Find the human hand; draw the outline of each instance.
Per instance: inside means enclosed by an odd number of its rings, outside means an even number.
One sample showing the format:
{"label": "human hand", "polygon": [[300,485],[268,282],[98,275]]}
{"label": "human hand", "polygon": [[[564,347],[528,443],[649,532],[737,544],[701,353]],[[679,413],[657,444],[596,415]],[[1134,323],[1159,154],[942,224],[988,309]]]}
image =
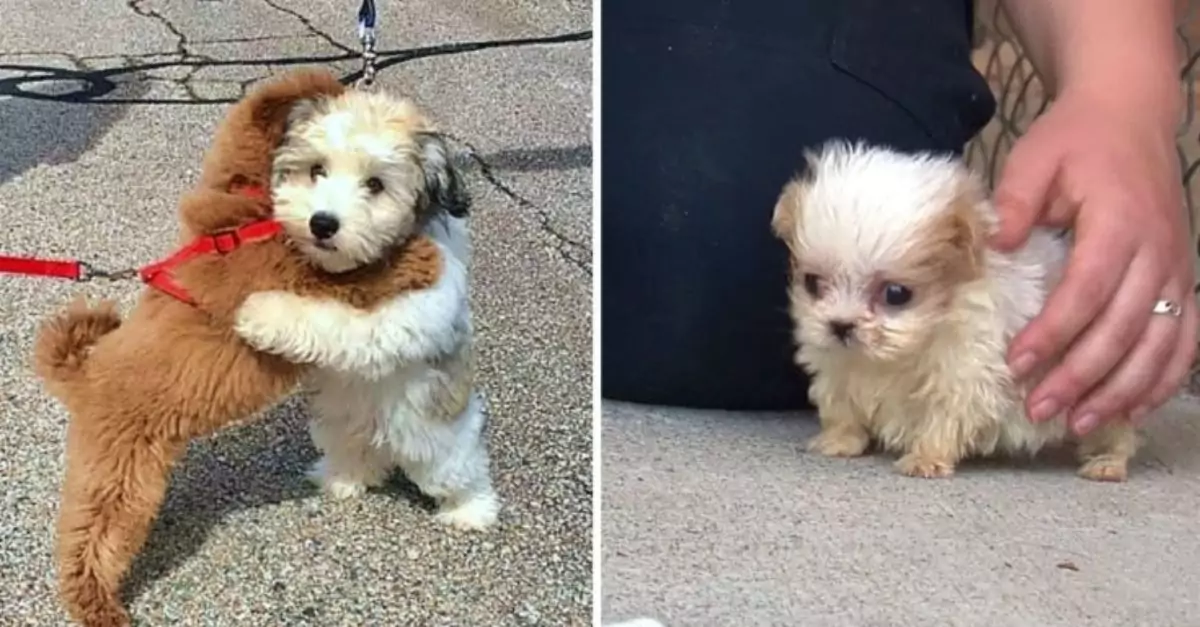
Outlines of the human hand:
{"label": "human hand", "polygon": [[[1075,242],[1062,281],[1049,297],[1042,312],[1011,341],[1008,357],[1013,374],[1019,379],[1060,359],[1028,396],[1025,407],[1032,421],[1048,420],[1066,411],[1073,431],[1084,434],[1106,420],[1128,417],[1135,422],[1168,400],[1179,389],[1196,353],[1197,319],[1187,225],[1184,212],[1172,116],[1153,117],[1134,107],[1119,107],[1079,93],[1064,93],[1014,146],[994,195],[1002,223],[993,241],[996,248],[1010,251],[1023,244],[1033,226],[1073,227]],[[1159,298],[1182,305],[1182,317],[1151,313]]]}

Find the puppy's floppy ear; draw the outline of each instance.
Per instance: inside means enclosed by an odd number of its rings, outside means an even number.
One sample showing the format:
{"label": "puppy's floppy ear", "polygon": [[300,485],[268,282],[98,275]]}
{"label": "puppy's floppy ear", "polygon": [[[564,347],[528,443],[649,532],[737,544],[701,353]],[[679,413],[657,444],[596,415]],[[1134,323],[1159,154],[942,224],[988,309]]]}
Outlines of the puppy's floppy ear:
{"label": "puppy's floppy ear", "polygon": [[256,88],[238,105],[248,109],[256,127],[276,140],[284,132],[285,126],[295,122],[294,117],[298,111],[308,115],[315,113],[315,99],[333,97],[344,93],[345,88],[330,71],[315,69],[300,69],[275,77]]}
{"label": "puppy's floppy ear", "polygon": [[946,268],[961,281],[977,279],[982,273],[988,226],[978,204],[986,201],[977,194],[966,191],[956,196],[948,209],[939,220],[932,232],[938,256]]}
{"label": "puppy's floppy ear", "polygon": [[790,248],[794,246],[797,230],[800,225],[802,206],[806,189],[806,181],[802,178],[798,177],[789,181],[785,186],[775,206],[771,222],[771,228],[775,235],[786,243]]}
{"label": "puppy's floppy ear", "polygon": [[232,174],[241,174],[252,183],[265,185],[270,181],[273,155],[284,133],[293,104],[301,100],[337,96],[345,89],[330,72],[319,70],[296,70],[269,79],[255,87],[229,110],[217,130],[204,159],[201,175],[201,184],[207,187],[225,189],[230,185]]}
{"label": "puppy's floppy ear", "polygon": [[452,216],[460,218],[465,217],[469,214],[471,200],[460,175],[452,161],[450,151],[442,135],[434,132],[419,132],[414,135],[418,148],[418,157],[425,180],[424,196],[427,206],[432,209],[441,208]]}

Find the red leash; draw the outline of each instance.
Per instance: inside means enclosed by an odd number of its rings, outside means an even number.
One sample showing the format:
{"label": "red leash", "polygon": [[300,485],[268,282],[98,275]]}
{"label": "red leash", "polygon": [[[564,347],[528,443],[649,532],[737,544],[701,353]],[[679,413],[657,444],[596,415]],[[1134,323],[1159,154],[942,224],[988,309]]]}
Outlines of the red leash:
{"label": "red leash", "polygon": [[61,278],[79,281],[86,281],[91,272],[86,263],[75,261],[60,261],[8,256],[0,255],[0,272],[15,274]]}
{"label": "red leash", "polygon": [[[282,231],[281,225],[273,220],[263,220],[236,228],[197,237],[168,257],[140,268],[109,272],[97,270],[84,261],[74,260],[54,260],[0,255],[0,273],[59,278],[82,282],[88,282],[99,279],[116,281],[138,278],[143,282],[183,302],[194,305],[195,301],[175,279],[171,271],[184,262],[203,255],[214,254],[225,255],[245,245],[264,241],[270,239]],[[266,198],[265,190],[256,186],[248,186],[236,190],[252,197]]]}

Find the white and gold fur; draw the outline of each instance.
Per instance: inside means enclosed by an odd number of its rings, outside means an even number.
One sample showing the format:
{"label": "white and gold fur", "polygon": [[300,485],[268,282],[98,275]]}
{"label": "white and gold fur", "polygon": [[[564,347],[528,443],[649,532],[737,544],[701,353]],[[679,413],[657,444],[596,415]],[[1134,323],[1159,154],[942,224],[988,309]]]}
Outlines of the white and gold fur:
{"label": "white and gold fur", "polygon": [[[349,498],[383,483],[392,469],[398,466],[422,491],[439,502],[439,521],[466,529],[483,529],[496,521],[500,504],[492,486],[484,434],[486,413],[475,386],[469,287],[470,241],[464,203],[460,216],[437,208],[437,203],[466,202],[458,182],[441,141],[428,135],[425,122],[410,103],[383,95],[351,92],[337,99],[299,110],[277,155],[274,191],[278,215],[291,237],[314,262],[330,271],[346,271],[377,260],[391,246],[418,231],[431,237],[440,250],[442,269],[431,288],[406,293],[368,312],[338,302],[299,297],[282,291],[252,294],[237,313],[236,333],[257,349],[318,367],[311,381],[314,388],[312,438],[324,455],[310,474],[331,496]],[[315,246],[307,220],[316,211],[331,212],[341,220],[341,227],[325,248]],[[383,183],[382,192],[363,189],[363,180],[377,176]],[[322,176],[305,175],[317,161],[325,165]]]}
{"label": "white and gold fur", "polygon": [[[904,154],[883,148],[834,142],[807,156],[807,172],[787,184],[776,207],[771,226],[789,248],[792,257],[790,301],[798,363],[814,374],[809,395],[820,411],[821,433],[809,443],[809,449],[831,457],[863,455],[872,441],[900,457],[896,467],[908,476],[950,476],[961,459],[998,454],[1032,453],[1070,437],[1063,416],[1040,424],[1028,420],[1023,409],[1024,396],[1035,380],[1014,383],[1005,360],[1007,343],[1041,309],[1047,294],[1060,278],[1070,242],[1048,230],[1036,229],[1025,246],[1011,255],[992,251],[985,242],[997,219],[981,184],[954,157]],[[1138,437],[1126,420],[1113,420],[1082,439],[1080,475],[1096,480],[1123,480]],[[911,288],[911,301],[892,307],[881,297],[888,282]],[[832,333],[831,320],[854,326],[845,343]]]}
{"label": "white and gold fur", "polygon": [[[275,218],[286,227],[290,240],[322,268],[330,272],[344,272],[374,261],[400,237],[416,230],[423,177],[449,168],[442,143],[429,140],[432,131],[426,119],[412,102],[380,93],[349,91],[340,97],[302,102],[293,109],[283,145],[277,150],[273,164],[272,181]],[[341,221],[337,234],[321,247],[310,229],[311,217],[322,212]],[[373,177],[381,183],[382,191],[374,194],[364,183]],[[319,177],[313,174],[314,165],[325,170]]]}

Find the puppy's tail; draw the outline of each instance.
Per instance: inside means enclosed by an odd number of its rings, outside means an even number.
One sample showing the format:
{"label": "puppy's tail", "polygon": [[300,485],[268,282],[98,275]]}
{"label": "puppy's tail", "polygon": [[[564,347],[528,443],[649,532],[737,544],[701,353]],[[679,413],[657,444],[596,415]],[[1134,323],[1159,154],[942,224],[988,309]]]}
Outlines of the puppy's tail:
{"label": "puppy's tail", "polygon": [[120,327],[121,319],[113,301],[102,301],[92,308],[83,298],[78,298],[69,305],[66,310],[45,321],[38,331],[34,345],[34,369],[37,375],[51,386],[76,380],[84,373],[90,348],[103,336]]}

